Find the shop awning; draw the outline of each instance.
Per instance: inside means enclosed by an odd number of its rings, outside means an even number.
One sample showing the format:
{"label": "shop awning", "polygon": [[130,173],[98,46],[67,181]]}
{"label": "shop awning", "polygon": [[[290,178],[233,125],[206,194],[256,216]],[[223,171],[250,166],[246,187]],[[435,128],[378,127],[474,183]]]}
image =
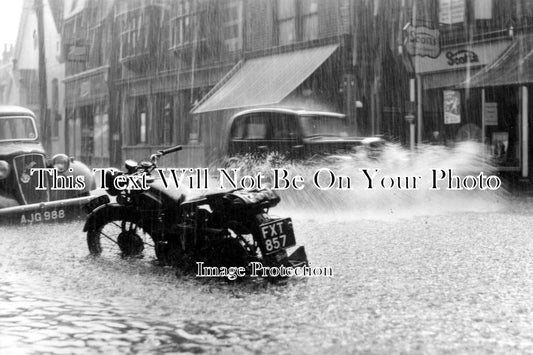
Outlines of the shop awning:
{"label": "shop awning", "polygon": [[277,104],[283,100],[331,56],[339,45],[331,45],[278,54],[274,55],[250,59],[241,62],[228,73],[202,100],[191,112],[195,114],[228,109]]}
{"label": "shop awning", "polygon": [[[511,45],[493,63],[489,64],[468,80],[459,85],[459,88],[469,88],[498,86],[517,85],[529,83],[533,83],[533,35],[522,35],[516,37]],[[520,65],[522,65],[522,72],[520,72]]]}

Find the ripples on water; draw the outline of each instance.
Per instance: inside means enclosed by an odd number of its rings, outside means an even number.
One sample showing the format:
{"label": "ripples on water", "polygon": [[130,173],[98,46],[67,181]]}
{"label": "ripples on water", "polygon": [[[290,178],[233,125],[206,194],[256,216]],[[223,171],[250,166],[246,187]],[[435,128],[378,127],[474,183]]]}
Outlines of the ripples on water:
{"label": "ripples on water", "polygon": [[[488,176],[497,172],[495,167],[483,155],[483,145],[472,142],[462,142],[450,148],[442,146],[422,145],[413,153],[395,144],[388,144],[377,158],[369,158],[364,151],[353,154],[316,158],[306,162],[291,162],[276,154],[271,154],[265,159],[258,160],[248,155],[244,156],[239,160],[232,160],[228,165],[233,168],[240,168],[241,175],[262,173],[271,176],[271,168],[284,168],[290,171],[291,176],[302,175],[306,184],[303,190],[289,189],[285,191],[278,191],[282,198],[282,208],[304,216],[341,219],[407,217],[413,215],[420,215],[470,211],[483,212],[499,210],[505,203],[507,194],[503,186],[497,191],[488,190],[456,191],[444,190],[445,182],[440,183],[441,190],[430,190],[432,179],[432,169],[452,169],[454,175],[462,176],[483,174]],[[376,183],[381,176],[404,177],[420,176],[418,189],[395,188],[388,190],[378,187],[367,189],[368,180],[360,169],[368,169],[370,174],[376,168],[380,170],[376,176]],[[351,189],[335,190],[319,190],[313,183],[313,176],[317,170],[322,168],[329,168],[338,176],[342,175],[351,177]]]}
{"label": "ripples on water", "polygon": [[0,354],[47,353],[58,354],[87,353],[144,353],[155,354],[172,352],[199,353],[210,352],[240,345],[245,349],[255,343],[268,341],[268,337],[253,330],[245,329],[221,322],[207,322],[199,320],[168,321],[150,317],[149,312],[139,313],[142,309],[130,308],[126,299],[122,304],[114,304],[109,301],[80,299],[40,293],[34,285],[22,284],[18,278],[5,276],[0,282]]}

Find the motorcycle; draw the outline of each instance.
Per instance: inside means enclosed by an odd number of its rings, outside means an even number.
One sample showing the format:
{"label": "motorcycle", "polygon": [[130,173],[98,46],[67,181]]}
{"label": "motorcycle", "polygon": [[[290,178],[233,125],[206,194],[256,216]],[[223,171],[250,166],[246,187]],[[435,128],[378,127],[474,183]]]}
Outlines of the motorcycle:
{"label": "motorcycle", "polygon": [[[211,193],[195,198],[188,198],[177,189],[167,188],[154,175],[160,157],[181,150],[181,145],[153,153],[149,161],[137,162],[130,160],[125,161],[125,171],[109,170],[104,175],[108,194],[95,198],[86,206],[87,218],[83,231],[87,233],[87,243],[91,255],[98,256],[145,257],[151,249],[160,264],[173,266],[189,270],[199,265],[220,268],[244,268],[248,271],[254,261],[268,267],[303,267],[309,265],[303,245],[299,247],[289,256],[287,250],[296,244],[291,218],[277,218],[269,215],[269,210],[280,202],[279,196],[271,189],[251,190],[236,189],[222,192]],[[117,179],[123,182],[130,179],[145,180],[148,189],[129,188],[117,189]],[[108,195],[116,197],[116,201],[112,203]]]}

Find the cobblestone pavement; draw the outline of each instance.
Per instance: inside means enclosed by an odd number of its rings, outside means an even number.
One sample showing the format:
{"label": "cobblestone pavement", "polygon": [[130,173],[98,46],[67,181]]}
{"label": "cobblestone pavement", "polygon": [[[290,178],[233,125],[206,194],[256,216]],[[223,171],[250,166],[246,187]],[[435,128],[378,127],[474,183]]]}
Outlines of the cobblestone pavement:
{"label": "cobblestone pavement", "polygon": [[313,266],[331,266],[334,278],[292,279],[285,283],[273,285],[256,279],[237,284],[175,275],[173,270],[156,266],[148,260],[97,260],[89,258],[80,222],[44,227],[9,227],[0,231],[0,353],[163,353],[167,352],[214,353],[490,353],[533,353],[533,240],[531,236],[533,198],[514,198],[500,206],[500,211],[451,213],[394,218],[385,212],[380,219],[357,219],[338,214],[317,216],[295,215],[296,239],[305,246]]}

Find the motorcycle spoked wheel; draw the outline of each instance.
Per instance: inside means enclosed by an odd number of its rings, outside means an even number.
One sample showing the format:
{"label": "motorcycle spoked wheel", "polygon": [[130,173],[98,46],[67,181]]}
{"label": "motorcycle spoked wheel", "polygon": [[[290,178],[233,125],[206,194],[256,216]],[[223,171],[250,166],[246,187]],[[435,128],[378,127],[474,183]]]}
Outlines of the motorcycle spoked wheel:
{"label": "motorcycle spoked wheel", "polygon": [[126,219],[119,220],[106,221],[92,230],[88,231],[87,236],[88,247],[91,255],[106,258],[131,258],[146,258],[148,257],[155,258],[153,238],[133,221]]}

